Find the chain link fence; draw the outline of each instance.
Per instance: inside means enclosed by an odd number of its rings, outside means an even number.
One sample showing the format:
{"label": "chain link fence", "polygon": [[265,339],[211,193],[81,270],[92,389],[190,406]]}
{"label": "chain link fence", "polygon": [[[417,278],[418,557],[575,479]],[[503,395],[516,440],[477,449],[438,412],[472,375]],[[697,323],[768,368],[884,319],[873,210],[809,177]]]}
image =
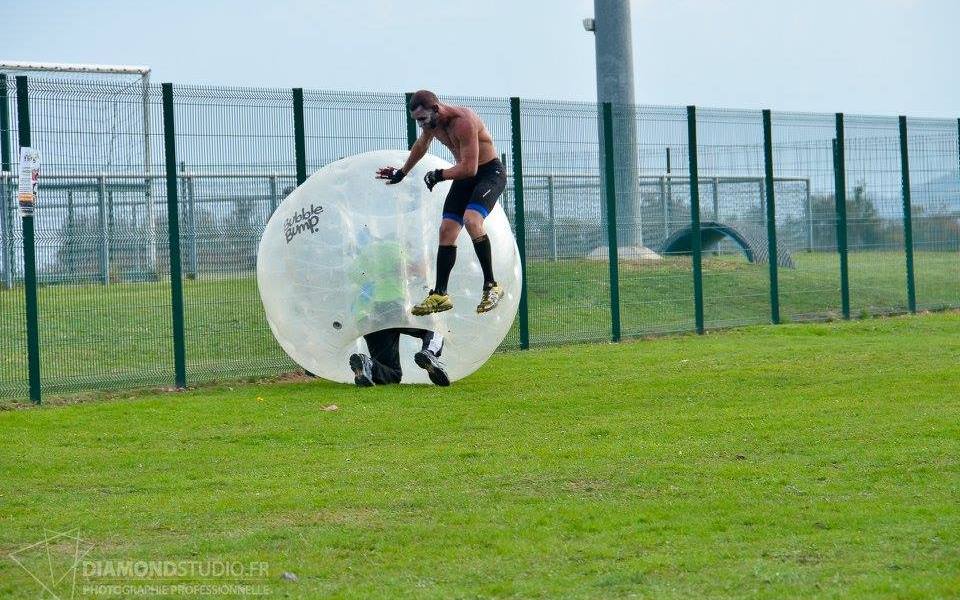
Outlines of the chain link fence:
{"label": "chain link fence", "polygon": [[[641,106],[628,107],[552,101],[446,97],[444,101],[470,106],[485,120],[510,174],[502,202],[522,246],[526,287],[520,317],[502,347],[506,349],[793,320],[841,318],[960,306],[960,121]],[[370,150],[408,148],[412,131],[404,94],[154,85],[45,76],[16,77],[0,76],[0,354],[0,397],[19,399],[86,389],[171,385],[276,374],[296,368],[274,341],[261,309],[255,278],[256,245],[270,215],[302,177],[342,157]],[[29,121],[29,144],[42,152],[43,163],[38,205],[29,233],[16,208],[17,148]],[[27,246],[34,251],[35,276],[26,266]],[[450,160],[448,152],[437,144],[431,150]]]}

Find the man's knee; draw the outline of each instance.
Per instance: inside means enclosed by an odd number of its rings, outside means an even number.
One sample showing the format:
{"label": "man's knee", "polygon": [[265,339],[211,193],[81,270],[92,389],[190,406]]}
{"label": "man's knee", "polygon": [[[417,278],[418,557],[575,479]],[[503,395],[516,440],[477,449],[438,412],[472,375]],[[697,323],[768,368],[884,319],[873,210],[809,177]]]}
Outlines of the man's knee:
{"label": "man's knee", "polygon": [[462,225],[456,221],[444,218],[441,223],[439,235],[441,245],[455,245]]}
{"label": "man's knee", "polygon": [[485,233],[484,224],[484,217],[479,212],[472,210],[466,210],[464,217],[464,224],[471,238],[474,239],[484,234]]}

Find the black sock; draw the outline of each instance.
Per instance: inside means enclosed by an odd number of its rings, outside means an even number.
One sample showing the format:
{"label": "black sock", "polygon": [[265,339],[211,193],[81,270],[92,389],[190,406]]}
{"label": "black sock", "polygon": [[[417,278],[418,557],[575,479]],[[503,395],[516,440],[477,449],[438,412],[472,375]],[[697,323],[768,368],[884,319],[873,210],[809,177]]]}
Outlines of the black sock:
{"label": "black sock", "polygon": [[473,240],[474,247],[482,269],[484,278],[484,290],[496,284],[493,274],[491,245],[488,236],[485,234]]}
{"label": "black sock", "polygon": [[449,277],[456,260],[456,245],[440,245],[438,249],[437,258],[437,273],[436,286],[434,291],[439,294],[446,294]]}

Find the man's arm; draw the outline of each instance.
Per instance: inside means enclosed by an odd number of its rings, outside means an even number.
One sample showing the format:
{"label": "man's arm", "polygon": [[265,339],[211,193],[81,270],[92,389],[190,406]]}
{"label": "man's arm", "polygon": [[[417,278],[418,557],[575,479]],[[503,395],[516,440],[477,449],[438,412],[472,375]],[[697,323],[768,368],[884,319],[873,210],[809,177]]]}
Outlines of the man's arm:
{"label": "man's arm", "polygon": [[454,180],[472,177],[477,174],[479,153],[479,139],[477,127],[469,119],[458,119],[452,130],[452,136],[457,140],[460,151],[459,160],[454,167],[443,170],[442,180]]}
{"label": "man's arm", "polygon": [[409,156],[402,169],[405,173],[409,173],[412,168],[419,162],[426,153],[434,137],[429,131],[423,130],[420,136],[411,148]]}
{"label": "man's arm", "polygon": [[378,169],[376,176],[377,179],[386,180],[386,185],[396,184],[403,180],[406,175],[417,163],[425,154],[430,145],[434,136],[428,131],[424,130],[412,147],[407,160],[403,166],[399,169],[391,166]]}

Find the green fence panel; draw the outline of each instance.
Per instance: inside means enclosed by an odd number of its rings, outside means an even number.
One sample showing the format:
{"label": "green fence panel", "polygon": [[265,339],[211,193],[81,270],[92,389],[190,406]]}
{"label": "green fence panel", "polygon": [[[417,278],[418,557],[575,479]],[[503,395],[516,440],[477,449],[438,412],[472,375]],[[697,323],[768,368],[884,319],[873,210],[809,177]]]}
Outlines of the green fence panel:
{"label": "green fence panel", "polygon": [[764,135],[762,114],[758,111],[705,109],[697,107],[696,114],[698,216],[701,247],[701,260],[704,327],[711,328],[770,322],[770,289],[767,216],[767,191],[765,186]]}
{"label": "green fence panel", "polygon": [[19,225],[16,204],[16,191],[15,162],[13,142],[18,136],[17,125],[15,80],[3,73],[0,82],[6,84],[5,88],[0,88],[0,118],[6,116],[0,136],[0,150],[4,165],[3,172],[0,176],[0,207],[3,211],[2,228],[0,232],[2,239],[3,281],[0,285],[0,344],[0,396],[20,400],[29,399],[29,378],[25,295],[22,289],[22,229]]}
{"label": "green fence panel", "polygon": [[[501,348],[588,341],[776,321],[776,302],[785,321],[911,310],[948,308],[960,306],[960,171],[960,125],[956,120],[912,119],[902,137],[897,119],[813,114],[612,105],[607,120],[595,104],[474,97],[450,97],[447,102],[471,107],[484,120],[499,152],[516,149],[508,163],[510,179],[501,204],[524,248],[525,308]],[[410,148],[405,95],[278,89],[171,86],[176,162],[166,160],[162,87],[117,80],[30,75],[30,141],[44,156],[35,227],[39,363],[45,395],[88,389],[170,385],[171,373],[176,384],[272,375],[297,368],[276,344],[261,309],[255,274],[256,248],[265,223],[300,179],[333,160],[370,150]],[[12,199],[16,183],[13,135],[19,135],[18,91],[8,83],[5,103],[0,96],[0,139],[8,140],[0,186],[0,397],[29,398],[29,354],[23,239]],[[182,359],[172,349],[178,280],[184,297]],[[167,279],[179,249],[184,277]],[[448,150],[436,143],[430,152],[452,161]],[[912,248],[914,294],[908,287]],[[612,162],[612,185],[603,185]]]}
{"label": "green fence panel", "polygon": [[[690,330],[695,329],[695,319],[690,307],[694,294],[692,275],[692,256],[690,247],[670,247],[674,241],[688,235],[690,228],[690,182],[687,155],[688,126],[685,107],[635,106],[613,106],[614,150],[619,156],[628,144],[635,144],[640,173],[634,173],[621,161],[617,161],[618,204],[626,204],[629,211],[619,211],[617,217],[619,303],[622,336],[629,337]],[[621,218],[624,212],[633,215],[632,219]],[[623,133],[624,128],[632,126],[632,131]],[[632,188],[625,184],[635,178]]]}
{"label": "green fence panel", "polygon": [[[170,384],[173,371],[170,354],[170,291],[167,284],[158,285],[155,259],[166,235],[162,204],[149,219],[147,207],[157,196],[163,199],[163,179],[148,177],[146,148],[152,147],[159,157],[163,138],[154,131],[151,147],[145,127],[145,110],[158,132],[160,120],[160,87],[150,88],[146,97],[140,84],[97,82],[30,76],[31,142],[41,153],[43,164],[35,222],[36,232],[40,358],[45,394],[95,388]],[[23,283],[23,272],[15,272],[14,282]],[[107,258],[107,278],[103,278],[103,258]],[[153,174],[161,172],[153,160]]]}
{"label": "green fence panel", "polygon": [[835,116],[777,112],[771,114],[773,164],[776,169],[775,187],[778,260],[778,285],[781,319],[802,321],[837,317],[841,314],[839,288],[839,267],[837,259],[837,216],[833,141],[835,134]]}
{"label": "green fence panel", "polygon": [[845,183],[845,238],[849,271],[850,309],[853,317],[906,312],[909,308],[908,295],[904,283],[907,277],[905,267],[902,177],[898,117],[861,116],[842,115],[842,144],[838,147],[843,159],[841,174]]}
{"label": "green fence panel", "polygon": [[916,305],[919,310],[938,310],[955,307],[960,303],[960,207],[956,201],[960,196],[960,139],[957,123],[948,120],[910,118],[907,139],[909,156],[910,204]]}
{"label": "green fence panel", "polygon": [[520,113],[523,145],[522,151],[526,265],[531,346],[579,341],[609,341],[611,332],[609,275],[606,232],[603,222],[604,202],[601,183],[601,147],[599,138],[602,122],[597,104],[522,100]]}
{"label": "green fence panel", "polygon": [[188,380],[193,383],[233,378],[267,376],[299,369],[276,343],[263,312],[256,280],[256,258],[259,239],[268,220],[286,196],[315,169],[311,162],[309,133],[316,119],[310,108],[311,92],[282,89],[236,88],[207,88],[177,85],[175,91],[177,159],[187,167],[179,176],[188,196],[180,198],[181,244],[196,265],[196,276],[184,282],[185,325]]}
{"label": "green fence panel", "polygon": [[13,287],[13,258],[12,233],[14,217],[12,206],[13,201],[12,172],[12,152],[10,136],[11,132],[8,79],[6,74],[0,73],[0,287],[8,290]]}

